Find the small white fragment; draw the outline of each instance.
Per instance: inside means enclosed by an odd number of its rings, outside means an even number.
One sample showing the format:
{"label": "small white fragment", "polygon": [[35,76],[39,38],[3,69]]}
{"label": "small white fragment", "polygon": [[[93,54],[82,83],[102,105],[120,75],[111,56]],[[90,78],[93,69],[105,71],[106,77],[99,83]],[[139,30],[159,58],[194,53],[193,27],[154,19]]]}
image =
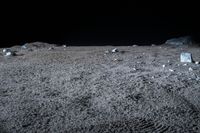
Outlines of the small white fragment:
{"label": "small white fragment", "polygon": [[10,52],[11,52],[11,50],[6,48],[4,50],[3,48],[3,53]]}
{"label": "small white fragment", "polygon": [[170,61],[171,60],[166,61],[169,63]]}
{"label": "small white fragment", "polygon": [[189,71],[193,71],[194,70],[190,67],[189,66]]}
{"label": "small white fragment", "polygon": [[162,65],[163,68],[165,68],[165,65]]}
{"label": "small white fragment", "polygon": [[134,71],[136,71],[136,68],[133,68]]}
{"label": "small white fragment", "polygon": [[68,46],[64,45],[62,46],[65,48]]}
{"label": "small white fragment", "polygon": [[152,76],[152,80],[153,79],[156,77]]}
{"label": "small white fragment", "polygon": [[183,64],[183,66],[187,66],[187,64]]}
{"label": "small white fragment", "polygon": [[139,45],[132,45],[133,47],[137,47]]}
{"label": "small white fragment", "polygon": [[151,44],[151,46],[157,46],[155,44]]}
{"label": "small white fragment", "polygon": [[119,52],[117,48],[114,48],[112,51],[112,53]]}
{"label": "small white fragment", "polygon": [[10,52],[6,52],[4,56],[9,56],[13,55],[13,53],[9,51]]}
{"label": "small white fragment", "polygon": [[195,61],[195,64],[199,64],[199,62],[197,61]]}
{"label": "small white fragment", "polygon": [[170,69],[169,70],[170,72],[174,72],[174,70]]}
{"label": "small white fragment", "polygon": [[49,47],[48,50],[53,50],[53,47]]}

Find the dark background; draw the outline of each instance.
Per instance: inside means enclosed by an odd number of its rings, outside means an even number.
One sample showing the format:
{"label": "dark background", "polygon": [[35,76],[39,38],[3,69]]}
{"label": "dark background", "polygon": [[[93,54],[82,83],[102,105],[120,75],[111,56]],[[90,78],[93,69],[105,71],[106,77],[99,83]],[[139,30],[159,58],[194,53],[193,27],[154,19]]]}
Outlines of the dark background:
{"label": "dark background", "polygon": [[200,37],[199,26],[198,4],[185,2],[176,3],[172,2],[149,3],[145,2],[144,3],[122,2],[104,2],[104,3],[96,1],[93,2],[77,1],[72,2],[58,3],[49,2],[45,3],[35,2],[29,2],[20,4],[16,3],[1,5],[1,27],[0,31],[1,35],[0,40],[1,47],[16,45],[22,45],[27,42],[41,41],[51,43],[75,45],[106,45],[111,44],[115,45],[150,44],[163,44],[167,39],[175,37],[190,35],[198,42]]}

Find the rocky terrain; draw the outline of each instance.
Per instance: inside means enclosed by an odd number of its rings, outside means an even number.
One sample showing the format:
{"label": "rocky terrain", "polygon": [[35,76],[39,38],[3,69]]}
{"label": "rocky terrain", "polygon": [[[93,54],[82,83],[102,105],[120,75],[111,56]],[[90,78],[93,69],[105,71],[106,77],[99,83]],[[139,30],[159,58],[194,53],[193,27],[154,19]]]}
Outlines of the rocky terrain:
{"label": "rocky terrain", "polygon": [[[191,52],[195,61],[200,61],[200,48],[197,46],[190,46],[174,47],[166,45],[140,46],[102,46],[104,47],[96,46],[85,47],[60,46],[37,42],[28,44],[23,47],[19,46],[15,46],[9,49],[15,51],[15,55],[5,56],[1,51],[0,56],[0,132],[5,133],[77,133],[110,133],[147,132],[149,133],[154,132],[158,133],[163,132],[171,133],[174,132],[187,133],[200,132],[200,64],[180,62],[180,56],[181,52]],[[111,52],[115,47],[118,51]]]}

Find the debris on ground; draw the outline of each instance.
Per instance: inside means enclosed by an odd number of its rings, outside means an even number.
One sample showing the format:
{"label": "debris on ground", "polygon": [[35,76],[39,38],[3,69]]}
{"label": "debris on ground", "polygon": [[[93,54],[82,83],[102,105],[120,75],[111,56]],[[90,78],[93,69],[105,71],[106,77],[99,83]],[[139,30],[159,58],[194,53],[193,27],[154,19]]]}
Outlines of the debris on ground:
{"label": "debris on ground", "polygon": [[123,60],[119,59],[115,58],[114,61],[121,61]]}
{"label": "debris on ground", "polygon": [[197,61],[195,61],[195,64],[199,64],[199,62]]}
{"label": "debris on ground", "polygon": [[181,63],[182,62],[186,62],[191,63],[193,62],[192,55],[191,53],[181,53],[180,58]]}
{"label": "debris on ground", "polygon": [[6,56],[14,56],[15,54],[15,52],[10,49],[6,48],[4,49],[3,50],[3,55]]}
{"label": "debris on ground", "polygon": [[48,50],[53,50],[54,48],[53,47],[49,47]]}
{"label": "debris on ground", "polygon": [[161,66],[164,68],[167,66],[163,65]]}
{"label": "debris on ground", "polygon": [[62,46],[65,48],[68,46],[64,45]]}
{"label": "debris on ground", "polygon": [[170,72],[174,72],[174,70],[173,69],[169,69]]}
{"label": "debris on ground", "polygon": [[193,71],[194,70],[190,67],[189,66],[189,71]]}
{"label": "debris on ground", "polygon": [[113,50],[112,48],[112,53],[115,53],[120,51],[116,48],[114,48]]}

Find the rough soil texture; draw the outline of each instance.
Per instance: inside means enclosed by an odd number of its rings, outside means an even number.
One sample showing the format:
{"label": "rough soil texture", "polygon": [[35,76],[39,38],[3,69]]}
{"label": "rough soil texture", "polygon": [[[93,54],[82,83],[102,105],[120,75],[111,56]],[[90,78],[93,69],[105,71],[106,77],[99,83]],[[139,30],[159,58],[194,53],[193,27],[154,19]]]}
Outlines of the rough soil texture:
{"label": "rough soil texture", "polygon": [[[16,51],[17,56],[9,57],[5,57],[0,52],[0,132],[5,133],[77,133],[110,133],[147,132],[149,133],[154,132],[158,133],[163,132],[171,133],[174,132],[187,133],[200,132],[200,64],[190,64],[180,63],[180,52],[191,52],[195,61],[200,61],[200,47],[179,47],[175,48],[168,46],[140,46],[134,47],[130,46],[116,47],[111,46],[97,47],[65,47],[45,44],[40,47],[42,43],[35,43],[35,45],[28,44],[26,50],[18,46],[10,48]],[[114,48],[118,48],[120,52],[104,54],[106,50],[111,50]],[[189,71],[190,66],[194,71]],[[54,47],[50,51],[48,47]]]}

